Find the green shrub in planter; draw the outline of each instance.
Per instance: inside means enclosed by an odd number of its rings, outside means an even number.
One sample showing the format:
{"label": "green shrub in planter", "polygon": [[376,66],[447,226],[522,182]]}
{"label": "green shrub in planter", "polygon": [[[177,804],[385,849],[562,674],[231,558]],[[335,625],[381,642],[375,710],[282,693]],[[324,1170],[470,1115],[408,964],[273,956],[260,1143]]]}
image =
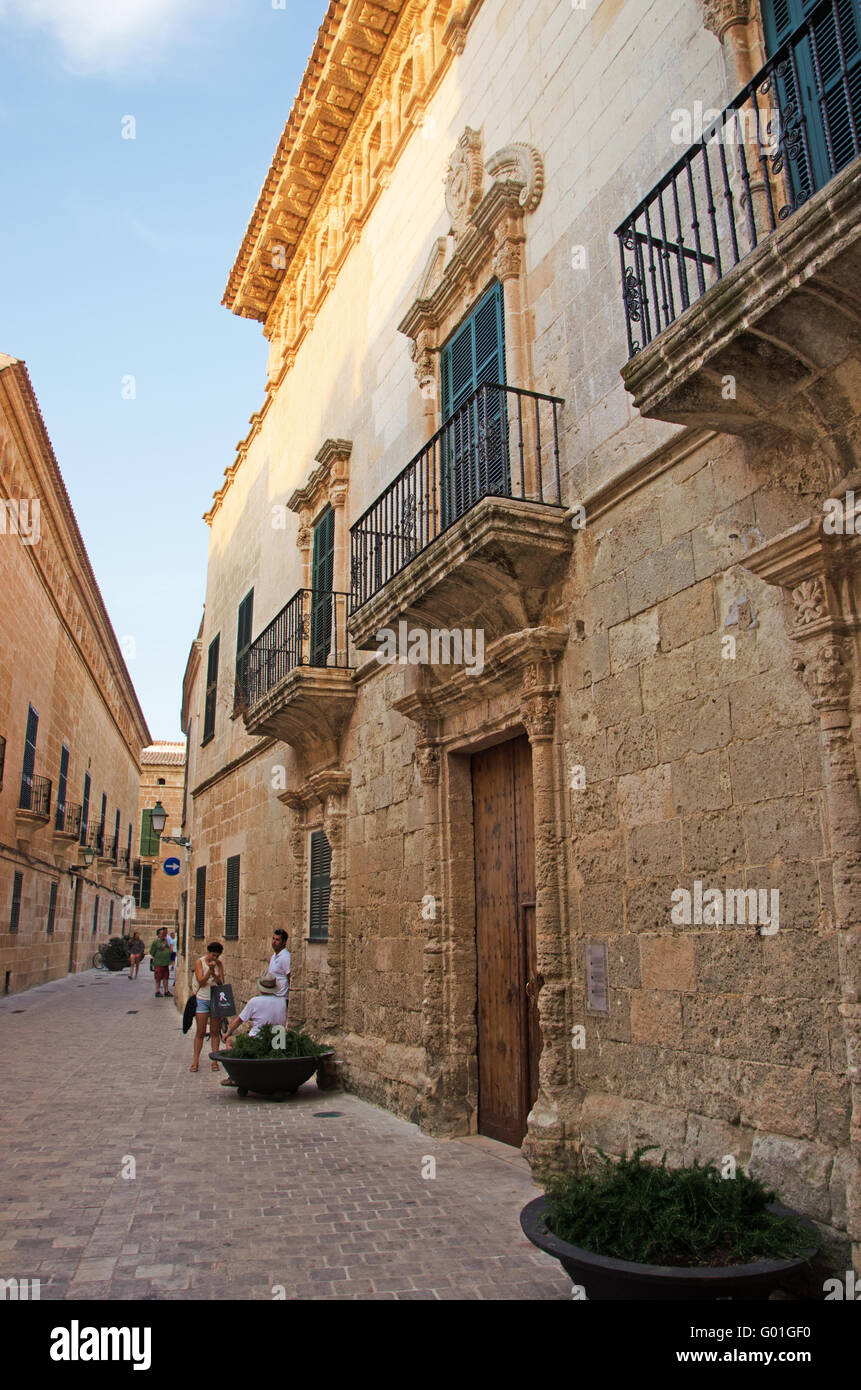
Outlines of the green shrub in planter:
{"label": "green shrub in planter", "polygon": [[642,1162],[651,1145],[615,1162],[602,1153],[600,1166],[593,1172],[572,1172],[552,1178],[547,1185],[547,1226],[554,1235],[576,1247],[599,1255],[647,1265],[679,1267],[716,1267],[797,1256],[810,1246],[810,1233],[791,1217],[782,1217],[768,1210],[776,1195],[740,1169],[734,1178],[723,1178],[715,1166],[695,1164],[673,1169],[666,1167],[666,1154],[660,1164]]}
{"label": "green shrub in planter", "polygon": [[129,964],[130,955],[128,938],[123,937],[112,937],[102,952],[105,964],[110,968],[124,967]]}
{"label": "green shrub in planter", "polygon": [[[256,1037],[241,1033],[236,1037],[230,1050],[230,1056],[237,1059],[252,1060],[270,1060],[302,1057],[306,1058],[319,1056],[330,1050],[314,1043],[308,1034],[302,1031],[281,1029],[276,1025],[262,1025]],[[284,1046],[276,1046],[283,1040]]]}

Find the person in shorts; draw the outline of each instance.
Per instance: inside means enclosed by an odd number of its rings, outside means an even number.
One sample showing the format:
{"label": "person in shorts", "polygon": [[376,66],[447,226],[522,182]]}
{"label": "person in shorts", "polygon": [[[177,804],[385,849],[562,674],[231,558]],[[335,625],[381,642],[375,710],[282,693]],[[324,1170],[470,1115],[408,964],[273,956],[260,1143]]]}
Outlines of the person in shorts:
{"label": "person in shorts", "polygon": [[[256,1036],[264,1025],[284,1026],[286,1022],[287,1006],[287,998],[279,994],[279,980],[275,975],[269,973],[257,979],[258,994],[251,998],[238,1016],[232,1021],[225,1036],[225,1051],[230,1049],[234,1034],[246,1033],[250,1036]],[[221,1082],[222,1086],[234,1087],[238,1084],[229,1078]]]}
{"label": "person in shorts", "polygon": [[[195,1020],[194,1053],[190,1071],[198,1072],[200,1055],[207,1030],[207,1021],[210,1026],[211,1050],[218,1051],[220,1043],[221,1020],[210,1016],[211,986],[225,983],[224,968],[221,958],[223,951],[222,943],[216,941],[209,944],[205,955],[200,957],[195,963],[192,987],[197,998]],[[219,1071],[219,1064],[213,1061],[210,1066],[213,1071]]]}
{"label": "person in shorts", "polygon": [[155,997],[173,997],[169,988],[169,983],[171,952],[167,937],[167,928],[158,928],[157,935],[150,948],[149,953],[153,961],[155,985]]}
{"label": "person in shorts", "polygon": [[129,957],[130,971],[129,978],[134,979],[138,977],[140,963],[145,953],[145,943],[136,930],[129,942]]}

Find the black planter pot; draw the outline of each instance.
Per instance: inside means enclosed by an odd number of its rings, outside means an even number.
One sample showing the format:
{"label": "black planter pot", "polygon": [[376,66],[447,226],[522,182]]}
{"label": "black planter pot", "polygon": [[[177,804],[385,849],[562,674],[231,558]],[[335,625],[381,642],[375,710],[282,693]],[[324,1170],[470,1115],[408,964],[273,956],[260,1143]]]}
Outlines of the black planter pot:
{"label": "black planter pot", "polygon": [[238,1096],[243,1097],[250,1092],[264,1095],[295,1094],[301,1086],[314,1075],[321,1057],[309,1057],[266,1059],[252,1059],[234,1058],[229,1051],[210,1052],[210,1057],[223,1065],[230,1079],[236,1083]]}
{"label": "black planter pot", "polygon": [[115,973],[125,970],[129,965],[129,961],[108,959],[105,963],[108,971]]}
{"label": "black planter pot", "polygon": [[776,1203],[768,1209],[778,1214],[795,1216],[811,1233],[811,1245],[802,1255],[786,1260],[767,1260],[741,1265],[722,1267],[664,1267],[639,1264],[601,1256],[569,1244],[549,1231],[546,1224],[547,1203],[543,1196],[531,1201],[520,1213],[520,1222],[525,1235],[537,1248],[558,1259],[574,1284],[582,1287],[588,1300],[711,1300],[731,1297],[751,1300],[766,1299],[775,1288],[784,1287],[803,1270],[818,1249],[818,1235],[812,1222]]}

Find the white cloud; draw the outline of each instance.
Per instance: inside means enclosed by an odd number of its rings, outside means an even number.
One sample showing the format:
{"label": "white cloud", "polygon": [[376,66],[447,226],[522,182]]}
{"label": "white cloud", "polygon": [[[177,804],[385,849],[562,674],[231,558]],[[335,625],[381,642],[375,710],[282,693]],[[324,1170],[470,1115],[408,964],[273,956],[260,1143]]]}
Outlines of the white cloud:
{"label": "white cloud", "polygon": [[0,26],[44,33],[58,44],[68,65],[82,71],[111,71],[159,59],[168,47],[195,37],[195,28],[225,9],[223,0],[145,0],[0,0]]}

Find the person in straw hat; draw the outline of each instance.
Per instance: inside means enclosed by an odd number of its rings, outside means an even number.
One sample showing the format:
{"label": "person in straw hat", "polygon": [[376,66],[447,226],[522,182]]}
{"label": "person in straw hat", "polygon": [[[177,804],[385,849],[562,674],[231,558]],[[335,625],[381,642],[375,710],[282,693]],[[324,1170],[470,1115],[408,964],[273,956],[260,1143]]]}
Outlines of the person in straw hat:
{"label": "person in straw hat", "polygon": [[[233,1036],[240,1031],[254,1037],[265,1024],[285,1026],[287,999],[278,995],[279,981],[274,975],[267,973],[257,980],[258,994],[251,998],[240,1013],[232,1022],[225,1036],[224,1046],[225,1050],[230,1050]],[[233,1086],[237,1084],[229,1079],[221,1082],[222,1086]]]}

